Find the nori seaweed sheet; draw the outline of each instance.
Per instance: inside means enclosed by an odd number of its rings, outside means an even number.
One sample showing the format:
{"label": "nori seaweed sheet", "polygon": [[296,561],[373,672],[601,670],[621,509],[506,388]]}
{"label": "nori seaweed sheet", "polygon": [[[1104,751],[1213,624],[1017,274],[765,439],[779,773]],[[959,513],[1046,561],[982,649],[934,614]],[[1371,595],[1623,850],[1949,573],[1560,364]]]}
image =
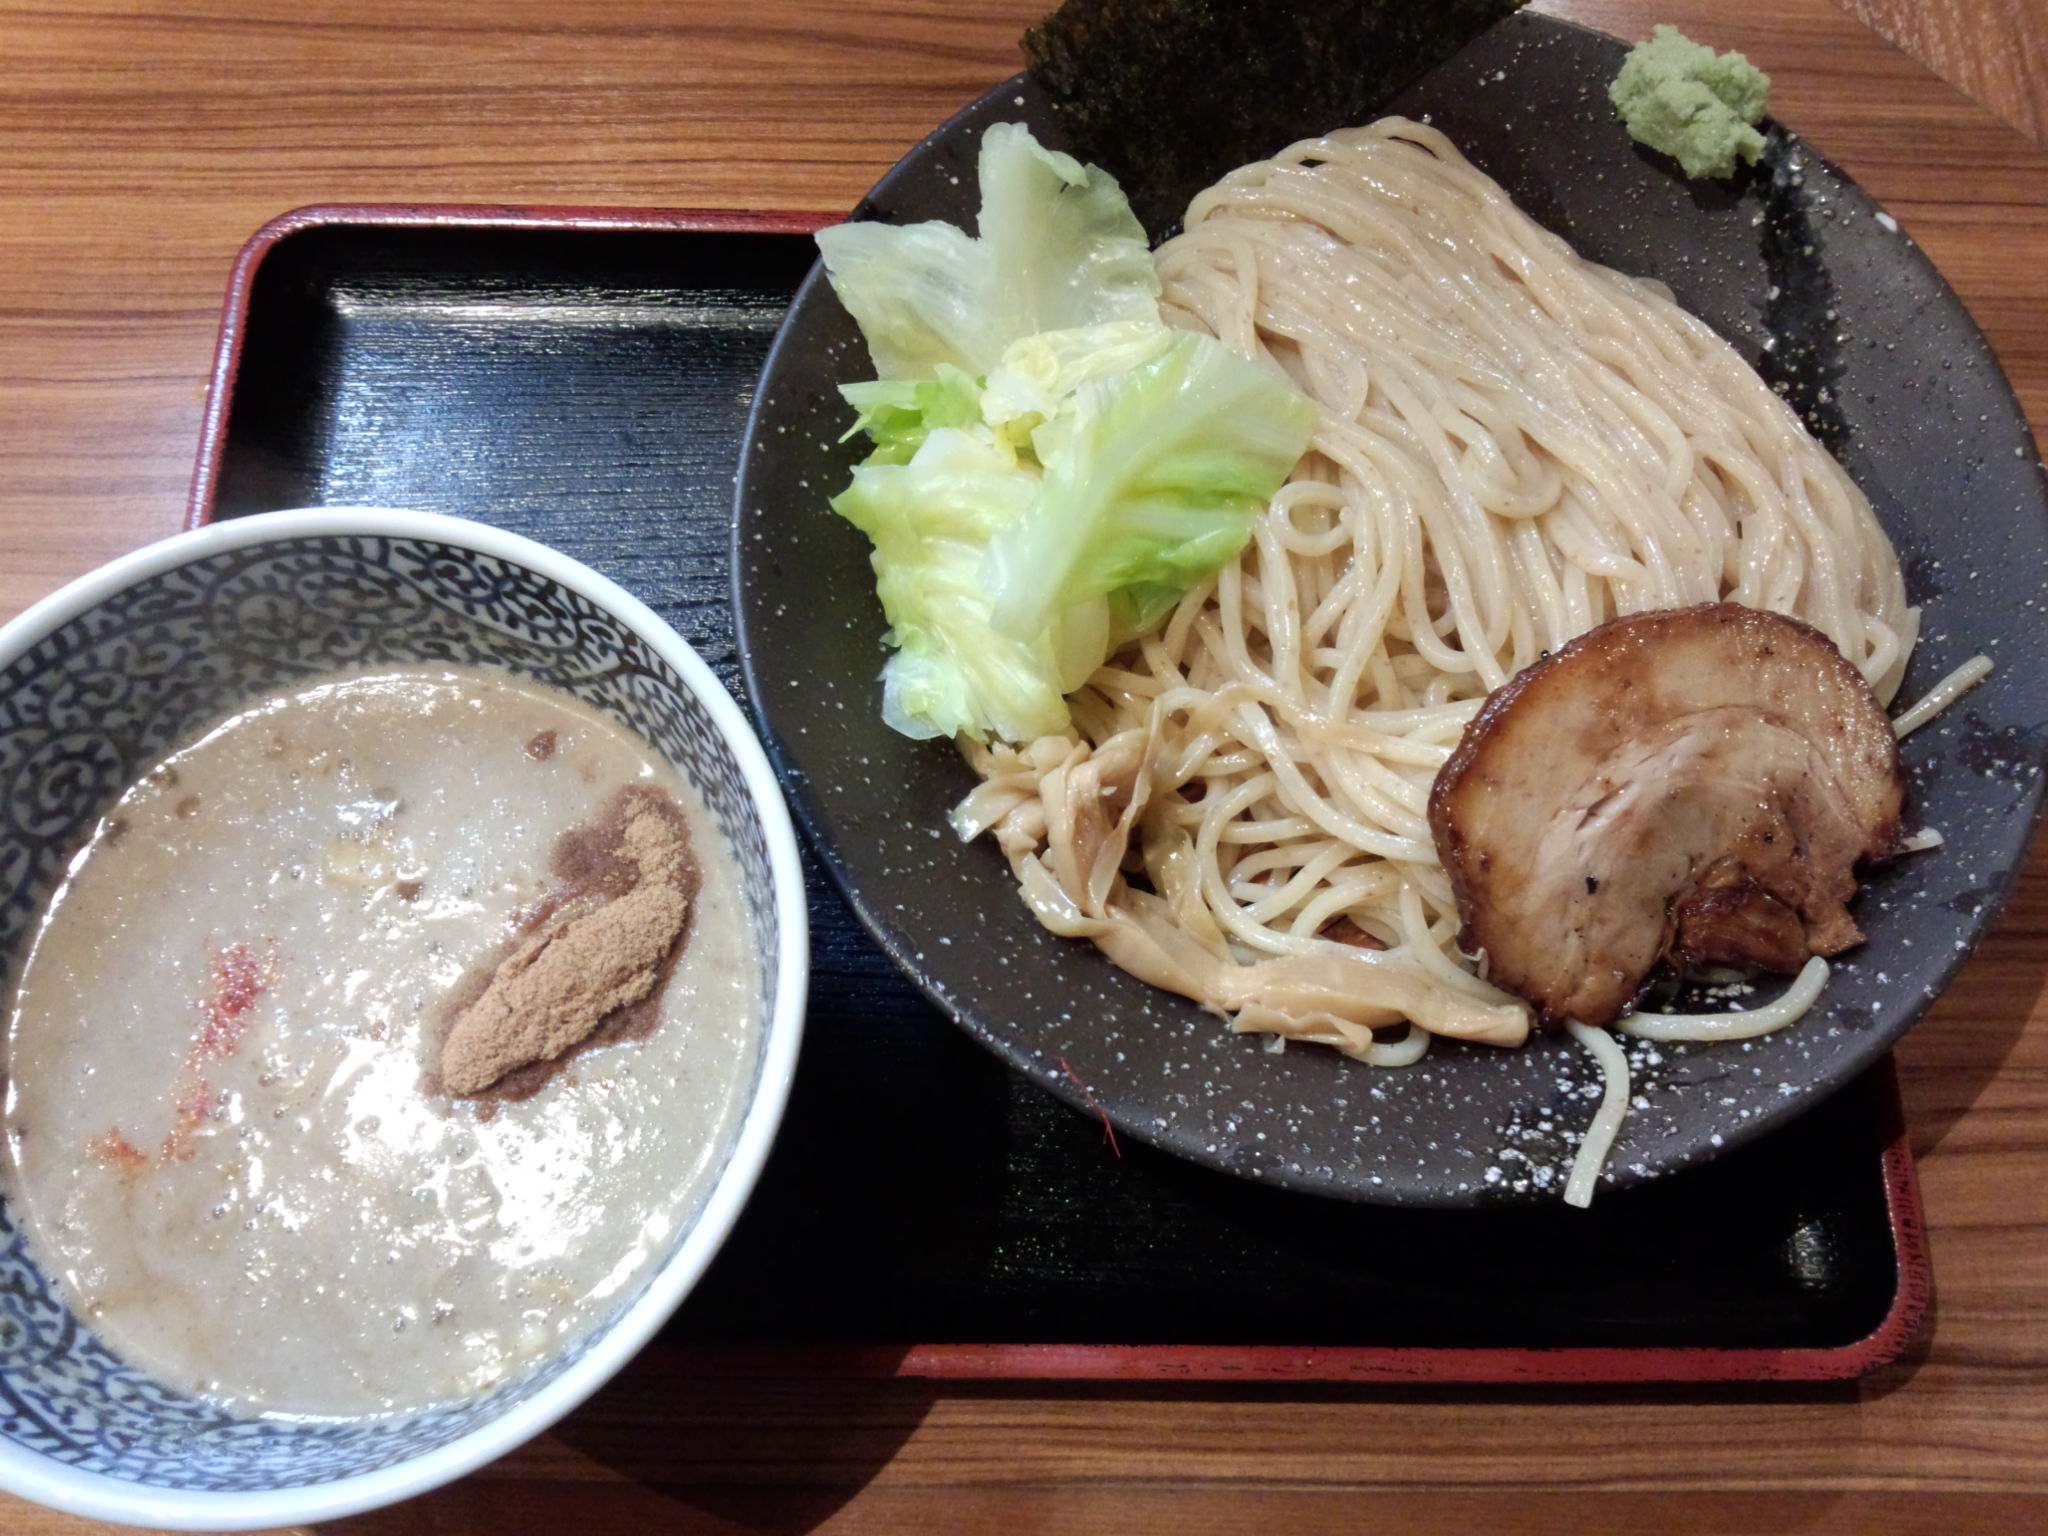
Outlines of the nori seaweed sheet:
{"label": "nori seaweed sheet", "polygon": [[1526,0],[1071,0],[1026,32],[1023,42],[1029,71],[1053,100],[1078,155],[1116,174],[1148,232],[1158,239],[1176,229],[1192,196],[1238,165],[1270,155],[1294,141],[1373,118],[1382,104]]}

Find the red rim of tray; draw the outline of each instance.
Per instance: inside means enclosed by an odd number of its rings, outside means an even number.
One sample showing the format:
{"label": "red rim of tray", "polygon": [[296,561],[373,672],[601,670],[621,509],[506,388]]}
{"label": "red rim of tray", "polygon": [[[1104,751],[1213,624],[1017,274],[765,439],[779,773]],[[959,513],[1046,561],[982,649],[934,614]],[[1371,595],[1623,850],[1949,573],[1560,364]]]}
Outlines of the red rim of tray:
{"label": "red rim of tray", "polygon": [[[1261,1345],[1088,1345],[975,1343],[655,1345],[647,1365],[672,1374],[749,1377],[800,1375],[924,1378],[1135,1381],[1534,1384],[1841,1380],[1862,1376],[1897,1359],[1919,1334],[1931,1305],[1932,1279],[1916,1170],[1904,1126],[1892,1126],[1881,1160],[1898,1277],[1891,1309],[1868,1335],[1841,1346],[1779,1348],[1481,1348]],[[799,211],[658,210],[591,207],[409,204],[322,204],[286,212],[257,231],[240,251],[229,280],[185,523],[191,529],[211,522],[254,276],[274,246],[295,232],[326,225],[807,234],[839,221],[840,215]],[[1879,1090],[1883,1103],[1898,1104],[1896,1073],[1887,1055]]]}

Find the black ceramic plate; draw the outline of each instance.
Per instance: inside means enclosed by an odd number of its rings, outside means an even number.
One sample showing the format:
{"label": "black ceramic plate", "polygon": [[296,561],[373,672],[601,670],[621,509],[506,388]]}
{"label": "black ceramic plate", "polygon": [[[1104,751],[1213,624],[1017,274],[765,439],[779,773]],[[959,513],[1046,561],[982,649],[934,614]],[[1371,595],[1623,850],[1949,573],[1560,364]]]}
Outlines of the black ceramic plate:
{"label": "black ceramic plate", "polygon": [[[1869,881],[1856,911],[1870,941],[1838,965],[1820,1006],[1796,1028],[1755,1043],[1642,1050],[1636,1104],[1607,1170],[1611,1183],[1629,1185],[1705,1160],[1798,1113],[1880,1055],[1919,1015],[1991,920],[2023,854],[2039,803],[2048,705],[2048,498],[2021,411],[1978,332],[1940,276],[1867,196],[1795,138],[1776,136],[1774,171],[1735,187],[1693,184],[1627,139],[1604,98],[1623,45],[1541,17],[1516,16],[1401,95],[1390,109],[1434,121],[1533,215],[1596,260],[1661,279],[1788,394],[1870,497],[1899,550],[1925,626],[1902,698],[1981,651],[1999,663],[1993,678],[1905,744],[1912,818],[1944,830],[1946,850],[1901,860]],[[1028,915],[994,846],[955,842],[944,813],[975,781],[948,745],[896,737],[878,718],[883,621],[872,591],[865,538],[825,507],[858,456],[836,385],[867,375],[867,354],[852,323],[815,270],[794,303],[762,380],[738,479],[735,576],[740,652],[750,692],[800,816],[874,937],[964,1029],[1069,1103],[1099,1106],[1121,1131],[1214,1167],[1307,1191],[1377,1202],[1450,1205],[1556,1198],[1595,1075],[1573,1044],[1547,1038],[1518,1053],[1441,1044],[1417,1068],[1375,1071],[1313,1047],[1272,1055],[1194,1006],[1123,975],[1088,946],[1049,935]],[[975,149],[987,124],[1017,118],[1060,145],[1058,116],[1022,77],[993,90],[919,145],[872,192],[857,217],[973,223]]]}

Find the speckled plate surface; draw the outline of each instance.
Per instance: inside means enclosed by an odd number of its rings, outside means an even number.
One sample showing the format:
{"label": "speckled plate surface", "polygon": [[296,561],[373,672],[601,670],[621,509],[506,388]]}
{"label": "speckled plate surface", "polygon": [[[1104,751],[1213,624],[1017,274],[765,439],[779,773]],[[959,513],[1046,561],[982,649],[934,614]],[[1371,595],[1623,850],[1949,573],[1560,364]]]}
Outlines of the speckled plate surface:
{"label": "speckled plate surface", "polygon": [[[2048,495],[2021,412],[1979,333],[1934,268],[1868,196],[1796,138],[1774,133],[1771,170],[1738,187],[1692,185],[1627,139],[1604,98],[1623,45],[1574,27],[1526,14],[1510,19],[1397,98],[1391,109],[1432,120],[1541,221],[1598,261],[1660,279],[1783,388],[1869,496],[1899,549],[1924,632],[1902,695],[1909,698],[1979,651],[1999,663],[1995,676],[1906,743],[1911,819],[1943,829],[1947,849],[1899,861],[1870,880],[1856,910],[1870,941],[1839,965],[1819,1007],[1796,1028],[1755,1043],[1632,1049],[1636,1099],[1606,1178],[1629,1186],[1707,1159],[1798,1113],[1879,1056],[1919,1015],[1992,920],[2024,852],[2039,805],[2048,715]],[[836,386],[868,375],[864,344],[816,271],[797,296],[762,379],[737,486],[734,577],[740,650],[750,694],[797,810],[856,911],[885,950],[967,1031],[1055,1095],[1103,1111],[1121,1131],[1216,1168],[1310,1192],[1376,1202],[1451,1206],[1557,1198],[1573,1134],[1589,1120],[1598,1078],[1575,1045],[1547,1038],[1518,1053],[1441,1044],[1417,1068],[1384,1072],[1298,1046],[1276,1057],[1191,1004],[1120,973],[1089,946],[1051,936],[1029,916],[995,847],[954,841],[944,815],[975,780],[948,745],[898,738],[878,718],[883,622],[860,534],[825,507],[859,456]],[[987,124],[1019,118],[1059,145],[1058,117],[1022,76],[991,91],[921,143],[871,192],[858,217],[973,221],[975,150]]]}

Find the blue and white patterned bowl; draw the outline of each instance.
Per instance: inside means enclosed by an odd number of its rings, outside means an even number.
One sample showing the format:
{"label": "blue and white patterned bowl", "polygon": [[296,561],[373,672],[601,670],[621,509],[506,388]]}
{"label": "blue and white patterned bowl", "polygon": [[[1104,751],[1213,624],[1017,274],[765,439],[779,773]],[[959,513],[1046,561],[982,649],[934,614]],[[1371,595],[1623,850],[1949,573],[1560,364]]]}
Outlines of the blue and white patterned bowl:
{"label": "blue and white patterned bowl", "polygon": [[90,1517],[163,1527],[233,1529],[330,1519],[422,1492],[498,1456],[564,1415],[616,1371],[667,1318],[709,1264],[755,1182],[783,1109],[800,1039],[808,963],[806,913],[795,839],[775,778],[742,713],[697,655],[643,604],[591,570],[526,538],[435,514],[324,508],[245,518],[180,535],[109,564],[0,628],[0,998],[12,989],[12,960],[59,871],[103,810],[153,758],[245,699],[312,675],[360,665],[430,661],[493,665],[568,691],[640,732],[698,788],[738,857],[760,964],[758,1053],[749,1104],[720,1176],[666,1259],[605,1327],[482,1398],[394,1419],[362,1422],[243,1420],[158,1385],[113,1357],[75,1320],[29,1258],[0,1194],[0,1487]]}

